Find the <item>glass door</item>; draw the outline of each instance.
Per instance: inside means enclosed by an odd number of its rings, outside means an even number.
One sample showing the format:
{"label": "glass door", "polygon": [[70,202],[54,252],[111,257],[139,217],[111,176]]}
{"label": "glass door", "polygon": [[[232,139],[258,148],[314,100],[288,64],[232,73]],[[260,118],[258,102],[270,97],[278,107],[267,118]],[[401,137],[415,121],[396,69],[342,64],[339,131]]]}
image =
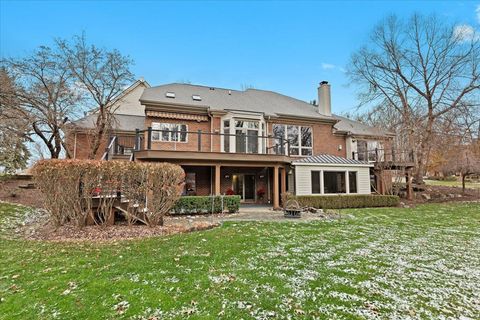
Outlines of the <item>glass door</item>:
{"label": "glass door", "polygon": [[258,150],[259,122],[257,121],[253,121],[235,120],[235,144],[237,153],[258,153],[259,149]]}
{"label": "glass door", "polygon": [[233,190],[235,194],[240,196],[242,201],[255,201],[255,175],[251,174],[239,174],[237,175],[233,175],[232,180],[232,184]]}

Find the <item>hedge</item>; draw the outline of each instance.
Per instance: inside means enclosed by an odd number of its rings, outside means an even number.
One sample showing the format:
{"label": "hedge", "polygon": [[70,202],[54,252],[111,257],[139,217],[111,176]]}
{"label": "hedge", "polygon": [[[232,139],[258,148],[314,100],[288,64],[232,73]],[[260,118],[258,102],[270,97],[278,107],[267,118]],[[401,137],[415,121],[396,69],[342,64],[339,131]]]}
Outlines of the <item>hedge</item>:
{"label": "hedge", "polygon": [[310,196],[291,196],[287,199],[292,199],[297,200],[302,207],[310,207],[326,209],[358,208],[375,207],[393,207],[398,205],[400,200],[398,196],[390,195],[312,195]]}
{"label": "hedge", "polygon": [[[164,215],[168,213],[180,196],[184,182],[184,171],[180,166],[168,163],[150,163],[111,161],[83,160],[42,160],[36,163],[32,170],[35,183],[44,196],[46,208],[55,224],[60,225],[73,222],[80,226],[85,226],[89,217],[98,224],[106,224],[112,217],[113,207],[119,199],[120,195],[129,200],[125,214],[128,222],[140,221],[150,226],[162,225]],[[153,195],[147,200],[147,195]]]}
{"label": "hedge", "polygon": [[180,214],[178,215],[195,214],[221,213],[226,211],[230,213],[238,212],[240,204],[240,196],[236,195],[232,195],[230,196],[182,196],[176,203],[171,212],[171,214]]}

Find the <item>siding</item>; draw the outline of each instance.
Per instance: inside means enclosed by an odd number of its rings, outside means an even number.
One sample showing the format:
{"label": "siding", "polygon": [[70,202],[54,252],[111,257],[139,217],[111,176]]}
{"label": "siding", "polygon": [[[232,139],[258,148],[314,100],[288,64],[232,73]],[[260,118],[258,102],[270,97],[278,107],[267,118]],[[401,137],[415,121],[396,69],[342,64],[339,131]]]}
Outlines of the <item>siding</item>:
{"label": "siding", "polygon": [[[370,168],[362,166],[345,166],[337,165],[339,166],[316,165],[296,165],[295,168],[295,174],[296,178],[295,185],[296,195],[311,195],[311,171],[344,171],[357,172],[357,184],[358,194],[370,194]],[[323,185],[321,185],[322,193],[323,191]]]}

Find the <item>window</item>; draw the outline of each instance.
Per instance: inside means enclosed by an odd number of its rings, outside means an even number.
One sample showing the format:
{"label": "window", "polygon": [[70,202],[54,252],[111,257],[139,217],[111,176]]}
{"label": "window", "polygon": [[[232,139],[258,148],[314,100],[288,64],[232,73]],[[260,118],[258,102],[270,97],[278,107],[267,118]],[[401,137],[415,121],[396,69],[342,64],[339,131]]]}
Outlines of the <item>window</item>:
{"label": "window", "polygon": [[169,98],[175,98],[175,93],[173,92],[166,92],[166,97]]}
{"label": "window", "polygon": [[235,127],[236,149],[236,153],[258,153],[259,122],[257,121],[235,120]]}
{"label": "window", "polygon": [[158,123],[152,122],[152,129],[154,130],[152,133],[152,141],[175,142],[187,142],[187,133],[188,129],[187,125],[183,124],[163,123]]}
{"label": "window", "polygon": [[230,152],[230,120],[224,120],[223,124],[224,142],[224,152]]}
{"label": "window", "polygon": [[201,99],[202,101],[201,96],[197,95],[192,95],[192,99],[195,101],[201,101]]}
{"label": "window", "polygon": [[293,125],[289,125],[273,124],[273,134],[276,138],[277,152],[281,154],[283,149],[282,144],[282,137],[285,144],[288,139],[290,146],[290,155],[297,155],[308,156],[312,155],[312,128],[310,127]]}
{"label": "window", "polygon": [[350,172],[348,173],[349,177],[349,193],[357,193],[357,172]]}
{"label": "window", "polygon": [[325,173],[324,171],[324,194],[341,193],[346,193],[345,174],[345,172],[330,172],[326,171]]}
{"label": "window", "polygon": [[311,171],[311,193],[314,194],[319,194],[321,193],[320,180],[320,176],[321,172],[319,171]]}

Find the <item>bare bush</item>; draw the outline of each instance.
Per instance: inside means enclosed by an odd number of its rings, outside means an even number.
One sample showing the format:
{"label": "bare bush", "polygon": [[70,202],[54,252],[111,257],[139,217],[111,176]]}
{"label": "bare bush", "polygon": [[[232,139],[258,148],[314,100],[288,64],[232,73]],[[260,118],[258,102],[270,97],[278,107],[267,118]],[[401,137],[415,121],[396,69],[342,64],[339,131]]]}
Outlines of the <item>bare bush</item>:
{"label": "bare bush", "polygon": [[164,217],[178,200],[181,194],[181,190],[183,189],[184,175],[184,171],[180,166],[167,163],[163,163],[159,164],[148,164],[147,183],[147,211],[146,218],[148,226],[163,225],[163,221]]}
{"label": "bare bush", "polygon": [[45,207],[50,212],[52,219],[56,225],[62,225],[69,222],[73,222],[80,226],[84,226],[89,218],[96,223],[104,225],[111,220],[116,200],[124,200],[127,204],[127,210],[122,211],[130,223],[140,221],[150,226],[162,225],[164,217],[179,198],[183,186],[184,172],[180,166],[167,163],[155,164],[148,164],[132,162],[101,161],[89,160],[42,160],[35,165],[33,172],[37,186],[45,196]]}

